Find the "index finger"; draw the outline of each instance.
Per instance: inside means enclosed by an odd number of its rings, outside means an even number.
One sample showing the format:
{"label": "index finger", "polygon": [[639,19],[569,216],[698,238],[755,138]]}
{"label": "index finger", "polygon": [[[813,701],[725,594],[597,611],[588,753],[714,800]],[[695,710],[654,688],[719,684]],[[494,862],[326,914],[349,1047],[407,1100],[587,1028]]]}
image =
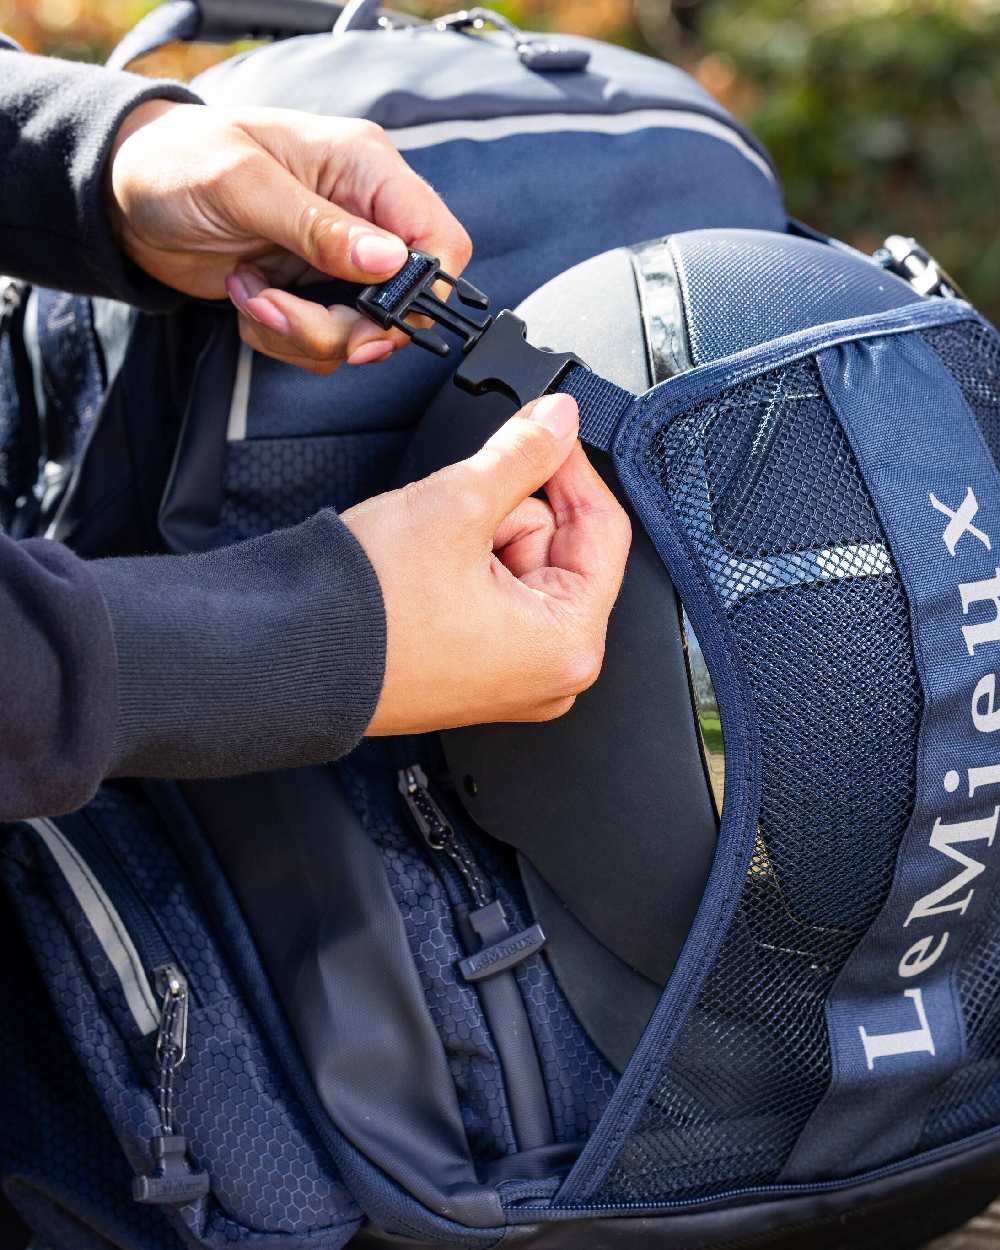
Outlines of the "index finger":
{"label": "index finger", "polygon": [[[370,196],[351,210],[366,217],[376,225],[399,236],[411,247],[437,257],[445,271],[457,277],[464,269],[471,258],[472,244],[467,232],[431,185],[413,170],[385,132],[379,130],[372,136],[373,146],[368,159],[372,164],[366,175],[371,184]],[[365,189],[359,185],[360,198],[365,199]],[[344,201],[346,207],[351,207],[351,196]]]}

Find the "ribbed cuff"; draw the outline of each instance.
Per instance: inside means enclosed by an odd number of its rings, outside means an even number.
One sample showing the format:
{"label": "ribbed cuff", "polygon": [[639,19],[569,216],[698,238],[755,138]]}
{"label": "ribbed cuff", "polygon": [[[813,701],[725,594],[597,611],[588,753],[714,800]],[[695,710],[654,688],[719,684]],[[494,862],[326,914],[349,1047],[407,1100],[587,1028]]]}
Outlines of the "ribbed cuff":
{"label": "ribbed cuff", "polygon": [[205,554],[106,560],[91,564],[108,606],[117,654],[119,710],[110,776],[215,777],[325,762],[346,754],[364,734],[376,706],[384,673],[386,634],[384,607],[378,580],[360,544],[334,512],[324,511],[299,526]]}
{"label": "ribbed cuff", "polygon": [[84,244],[84,258],[92,273],[95,284],[104,283],[114,297],[148,311],[169,311],[183,302],[182,294],[150,277],[128,259],[117,243],[109,216],[105,192],[106,166],[118,131],[127,116],[138,106],[150,100],[161,99],[178,103],[202,104],[200,98],[179,83],[154,81],[126,72],[102,70],[89,87],[87,104],[93,125],[82,138],[75,154],[73,174]]}

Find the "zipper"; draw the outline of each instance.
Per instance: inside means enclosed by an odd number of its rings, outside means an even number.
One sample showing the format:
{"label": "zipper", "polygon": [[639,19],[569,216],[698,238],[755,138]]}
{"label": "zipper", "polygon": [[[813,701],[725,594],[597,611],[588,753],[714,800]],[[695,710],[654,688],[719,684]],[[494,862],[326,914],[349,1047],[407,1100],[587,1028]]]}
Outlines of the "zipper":
{"label": "zipper", "polygon": [[513,1213],[557,1213],[557,1218],[570,1220],[600,1212],[607,1214],[628,1213],[655,1216],[661,1212],[673,1210],[690,1210],[739,1198],[788,1198],[835,1192],[866,1184],[948,1159],[965,1151],[1000,1140],[1000,1128],[990,1128],[965,1139],[940,1146],[910,1158],[883,1165],[858,1175],[836,1180],[783,1185],[778,1184],[747,1186],[693,1199],[668,1199],[653,1203],[630,1202],[612,1203],[591,1203],[554,1207],[551,1201],[543,1205],[521,1204],[521,1200],[550,1196],[544,1181],[534,1191],[527,1185],[510,1188],[501,1199],[503,1207]]}
{"label": "zipper", "polygon": [[399,770],[398,787],[413,822],[428,848],[432,851],[457,913],[459,930],[469,954],[457,962],[460,976],[477,990],[485,1016],[495,1042],[504,1078],[509,1109],[518,1152],[552,1144],[555,1139],[544,1079],[529,1020],[514,971],[517,965],[544,948],[546,937],[538,923],[514,934],[500,899],[465,838],[457,830],[433,794],[424,770],[416,764]]}
{"label": "zipper", "polygon": [[97,879],[103,883],[107,893],[113,897],[125,929],[138,948],[144,968],[151,971],[154,988],[156,973],[159,968],[174,962],[172,950],[157,921],[154,912],[141,893],[130,874],[98,829],[84,818],[73,825],[73,844]]}
{"label": "zipper", "polygon": [[188,1169],[186,1137],[176,1131],[174,1119],[175,1074],[187,1056],[188,1022],[191,995],[188,981],[176,963],[147,903],[107,847],[78,827],[77,832],[86,846],[87,858],[53,821],[45,819],[27,822],[46,846],[116,974],[123,996],[140,1036],[156,1036],[155,1054],[157,1069],[155,1096],[160,1128],[149,1143],[153,1157],[152,1174],[133,1177],[132,1196],[137,1203],[159,1205],[184,1205],[206,1195],[210,1187],[207,1173]]}
{"label": "zipper", "polygon": [[[160,1010],[145,970],[154,965],[148,962],[151,953],[155,959],[156,951],[146,951],[146,960],[141,956],[132,935],[132,929],[126,924],[121,912],[87,862],[72,843],[52,821],[47,819],[28,822],[47,848],[96,937],[117,977],[126,1004],[140,1035],[146,1037],[156,1032],[160,1022]],[[127,904],[125,910],[131,913],[136,909]],[[127,896],[122,894],[123,904]]]}

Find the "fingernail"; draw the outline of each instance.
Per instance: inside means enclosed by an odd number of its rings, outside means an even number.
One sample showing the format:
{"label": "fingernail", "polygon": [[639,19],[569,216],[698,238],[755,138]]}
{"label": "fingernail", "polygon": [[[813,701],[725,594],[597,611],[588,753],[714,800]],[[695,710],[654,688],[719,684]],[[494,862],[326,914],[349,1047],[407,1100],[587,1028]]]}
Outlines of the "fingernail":
{"label": "fingernail", "polygon": [[347,363],[351,366],[369,364],[384,359],[392,353],[394,346],[390,341],[377,339],[366,343],[357,348],[347,359]]}
{"label": "fingernail", "polygon": [[267,288],[268,284],[260,275],[251,270],[245,269],[237,269],[226,280],[227,292],[235,304],[241,308],[245,307],[249,300],[257,297]]}
{"label": "fingernail", "polygon": [[368,233],[360,236],[353,244],[351,253],[353,262],[358,268],[368,273],[379,275],[393,273],[405,263],[408,257],[408,250],[402,240],[390,236]]}
{"label": "fingernail", "polygon": [[226,278],[225,284],[228,296],[237,307],[242,309],[249,298],[245,283],[239,274],[233,273]]}
{"label": "fingernail", "polygon": [[267,298],[261,298],[261,293],[269,288],[265,277],[250,269],[236,269],[226,280],[227,293],[238,309],[266,328],[281,335],[288,335],[290,328],[288,320],[284,313]]}
{"label": "fingernail", "polygon": [[252,318],[266,328],[280,335],[287,335],[290,330],[290,325],[286,315],[266,298],[252,298],[244,306],[244,311]]}
{"label": "fingernail", "polygon": [[576,431],[578,420],[578,411],[576,401],[570,396],[562,394],[547,395],[536,402],[529,414],[530,419],[544,426],[558,439],[564,439]]}

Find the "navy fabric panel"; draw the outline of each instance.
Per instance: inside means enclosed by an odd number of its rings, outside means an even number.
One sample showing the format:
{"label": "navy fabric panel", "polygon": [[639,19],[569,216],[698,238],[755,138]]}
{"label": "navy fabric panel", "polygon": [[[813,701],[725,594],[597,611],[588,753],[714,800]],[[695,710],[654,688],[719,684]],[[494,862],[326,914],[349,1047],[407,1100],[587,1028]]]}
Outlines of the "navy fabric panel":
{"label": "navy fabric panel", "polygon": [[[159,827],[133,790],[106,787],[84,812],[65,819],[61,828],[89,873],[109,891],[148,971],[165,958],[177,963],[188,977],[191,995],[187,1057],[175,1077],[175,1114],[191,1155],[211,1176],[213,1199],[183,1213],[194,1245],[281,1238],[288,1248],[309,1244],[331,1250],[347,1242],[360,1220],[357,1207],[329,1163],[270,1048],[239,997]],[[87,1115],[91,1086],[119,1143],[110,1161],[120,1175],[114,1184],[87,1191],[76,1172],[51,1167],[52,1140],[31,1146],[30,1132],[13,1165],[6,1160],[0,1132],[0,1165],[6,1175],[44,1178],[56,1203],[72,1210],[101,1198],[116,1219],[133,1224],[129,1169],[148,1169],[148,1144],[159,1125],[151,1094],[155,1083],[152,1037],[140,1037],[110,959],[47,852],[33,850],[33,834],[4,830],[0,868],[59,1018],[59,1035],[68,1034],[79,1064],[79,1116]],[[19,1091],[8,1084],[0,1101],[7,1123],[17,1119]],[[57,1147],[77,1154],[90,1135],[68,1131],[55,1139]],[[140,1236],[123,1238],[121,1245],[154,1246],[162,1242]],[[40,1098],[36,1116],[58,1117]],[[58,1096],[60,1072],[52,1070],[53,1098]],[[109,1133],[91,1133],[97,1142]]]}
{"label": "navy fabric panel", "polygon": [[243,914],[229,886],[219,862],[187,803],[174,785],[157,783],[147,787],[156,797],[156,805],[166,819],[186,864],[198,879],[201,895],[211,909],[236,977],[238,989],[273,1048],[284,1075],[309,1116],[319,1138],[351,1193],[369,1218],[380,1227],[412,1237],[428,1236],[456,1247],[495,1245],[499,1230],[469,1229],[431,1213],[353,1146],[325,1112],[285,1014],[279,1004]]}
{"label": "navy fabric panel", "polygon": [[[618,246],[702,226],[739,226],[782,231],[785,219],[779,195],[765,175],[729,144],[699,132],[649,129],[618,136],[576,133],[516,136],[489,142],[455,141],[405,153],[410,166],[432,183],[473,234],[474,256],[464,276],[490,294],[493,310],[513,307],[543,283],[590,256]],[[344,368],[324,379],[256,355],[247,416],[248,438],[403,430],[413,425],[456,365],[454,357],[441,359],[411,346],[373,368]],[[594,308],[601,307],[601,291],[594,291]]]}
{"label": "navy fabric panel", "polygon": [[[826,1011],[833,1059],[831,1087],[806,1126],[783,1176],[796,1181],[845,1176],[903,1157],[915,1148],[936,1089],[963,1061],[965,1038],[953,974],[962,949],[997,883],[1000,867],[991,853],[1000,809],[997,805],[1000,774],[973,776],[971,769],[997,767],[997,747],[990,735],[1000,724],[974,724],[973,713],[989,713],[998,637],[966,632],[994,620],[994,600],[978,582],[1000,577],[993,539],[1000,538],[1000,477],[958,386],[918,334],[841,344],[818,356],[824,388],[848,436],[887,535],[910,606],[916,661],[926,699],[920,733],[916,800],[887,902],[836,981]],[[954,512],[966,507],[956,521],[934,501]]]}
{"label": "navy fabric panel", "polygon": [[[41,945],[30,946],[16,919],[14,909],[4,896],[0,902],[0,946],[5,954],[0,969],[0,999],[4,1003],[0,1042],[0,1068],[4,1075],[0,1105],[0,1177],[4,1192],[36,1235],[60,1250],[110,1250],[114,1247],[141,1247],[145,1250],[180,1250],[182,1242],[157,1209],[125,1201],[131,1180],[130,1168],[56,1013],[38,970],[60,954],[56,926],[50,926]],[[3,1242],[4,1250],[19,1250],[19,1244]]]}
{"label": "navy fabric panel", "polygon": [[699,229],[671,241],[670,246],[681,281],[693,357],[699,365],[815,325],[875,313],[922,301],[912,286],[854,252],[791,235],[761,234],[753,230],[728,230],[725,236],[708,229]]}
{"label": "navy fabric panel", "polygon": [[[729,124],[760,152],[764,149],[691,77],[678,67],[611,45],[560,34],[560,43],[590,51],[587,73],[539,73],[525,66],[506,37],[483,38],[425,28],[417,30],[357,32],[341,37],[309,36],[286,40],[211,68],[196,79],[194,88],[212,103],[273,105],[341,116],[366,116],[389,129],[442,121],[540,113],[621,113],[639,108],[669,106],[697,111]],[[355,72],[362,57],[367,72]]]}

